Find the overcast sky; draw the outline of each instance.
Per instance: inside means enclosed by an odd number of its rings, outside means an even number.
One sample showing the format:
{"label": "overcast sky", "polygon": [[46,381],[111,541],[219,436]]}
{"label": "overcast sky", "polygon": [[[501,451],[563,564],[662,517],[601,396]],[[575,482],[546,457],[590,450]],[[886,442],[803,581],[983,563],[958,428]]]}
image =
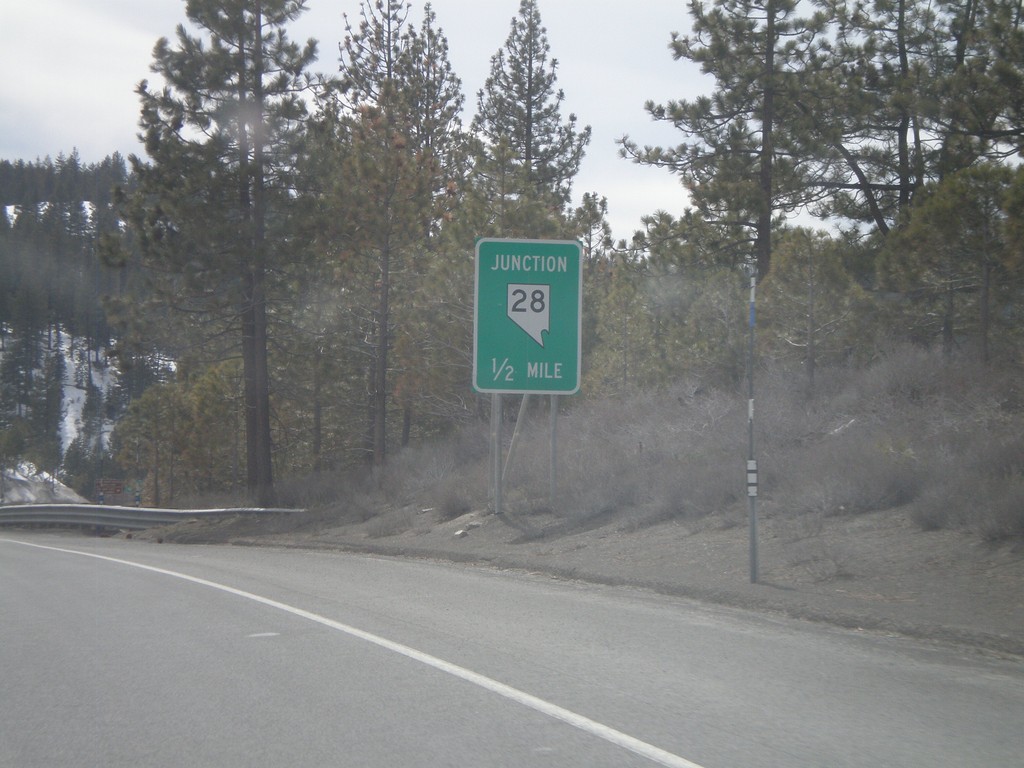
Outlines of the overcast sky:
{"label": "overcast sky", "polygon": [[[125,155],[142,151],[136,139],[139,104],[133,89],[142,78],[153,78],[149,70],[154,42],[162,36],[173,38],[176,25],[185,21],[185,0],[20,0],[4,2],[0,39],[0,159],[31,161],[77,150],[85,163],[96,162],[118,150]],[[628,237],[640,224],[640,217],[660,209],[679,215],[685,206],[685,195],[677,179],[662,170],[637,166],[618,157],[615,141],[626,133],[641,144],[674,145],[683,139],[672,127],[653,123],[642,107],[649,98],[659,103],[698,95],[702,79],[691,63],[674,61],[668,49],[671,31],[685,32],[689,21],[682,0],[540,0],[539,8],[554,58],[559,61],[558,84],[566,93],[563,115],[576,112],[579,125],[592,125],[593,136],[574,186],[574,199],[591,190],[608,198],[610,219],[616,238]],[[437,22],[449,41],[451,65],[464,84],[466,123],[476,110],[476,95],[488,74],[491,58],[504,44],[520,0],[432,0]],[[335,72],[338,66],[338,45],[344,35],[343,13],[357,20],[360,0],[308,0],[309,11],[288,31],[291,38],[302,42],[311,37],[320,42],[316,71]],[[424,2],[413,0],[412,20],[419,27]]]}

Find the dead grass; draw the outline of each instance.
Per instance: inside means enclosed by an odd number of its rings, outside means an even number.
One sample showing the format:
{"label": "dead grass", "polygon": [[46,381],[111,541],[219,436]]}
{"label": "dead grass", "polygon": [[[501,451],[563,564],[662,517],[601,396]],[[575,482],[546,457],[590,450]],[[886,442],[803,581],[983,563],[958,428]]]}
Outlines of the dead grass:
{"label": "dead grass", "polygon": [[400,534],[413,529],[415,522],[415,512],[409,508],[394,510],[388,510],[374,517],[366,524],[365,531],[368,537],[372,539],[377,539]]}
{"label": "dead grass", "polygon": [[[910,347],[896,349],[867,368],[822,370],[815,396],[808,399],[802,370],[770,365],[757,370],[755,450],[761,471],[760,502],[767,515],[786,521],[785,537],[813,542],[823,519],[900,508],[923,530],[953,529],[969,531],[990,542],[1024,535],[1024,415],[1017,368],[985,370]],[[505,505],[511,516],[557,534],[613,523],[624,533],[672,520],[723,525],[742,516],[736,511],[746,504],[747,419],[745,390],[704,389],[692,380],[665,390],[597,400],[574,398],[563,402],[558,421],[557,488],[551,498],[548,400],[538,398],[526,413],[506,475]],[[474,422],[448,438],[396,452],[382,474],[369,481],[366,471],[321,476],[309,482],[285,485],[282,494],[304,506],[323,506],[337,521],[368,521],[369,536],[392,536],[414,526],[408,514],[391,510],[430,508],[435,519],[443,522],[490,505],[491,470],[488,425]],[[807,554],[807,565],[837,578],[847,571],[842,554],[816,543]],[[514,425],[505,428],[505,453]]]}

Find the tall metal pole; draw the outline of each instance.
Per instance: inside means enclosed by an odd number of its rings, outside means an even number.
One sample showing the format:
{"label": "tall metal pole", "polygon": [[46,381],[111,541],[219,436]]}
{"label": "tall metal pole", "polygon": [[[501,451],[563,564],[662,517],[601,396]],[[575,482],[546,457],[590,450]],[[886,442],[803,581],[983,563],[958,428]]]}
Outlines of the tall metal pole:
{"label": "tall metal pole", "polygon": [[758,529],[756,503],[758,491],[758,477],[757,462],[755,458],[754,427],[754,346],[756,313],[755,308],[756,276],[752,274],[750,280],[749,321],[749,345],[747,359],[748,393],[748,440],[749,448],[747,462],[747,483],[749,502],[749,527],[750,583],[758,583]]}

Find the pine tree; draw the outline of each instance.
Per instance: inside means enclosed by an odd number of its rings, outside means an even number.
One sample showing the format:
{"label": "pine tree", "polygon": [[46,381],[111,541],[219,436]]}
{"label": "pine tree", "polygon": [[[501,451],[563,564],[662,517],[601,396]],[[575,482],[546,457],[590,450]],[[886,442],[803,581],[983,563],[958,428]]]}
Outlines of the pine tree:
{"label": "pine tree", "polygon": [[583,248],[583,291],[587,298],[582,308],[582,357],[588,359],[596,339],[597,308],[607,285],[607,277],[613,257],[611,228],[607,220],[608,208],[606,199],[595,193],[584,193],[580,206],[575,209],[571,221],[574,235]]}
{"label": "pine tree", "polygon": [[[415,309],[423,276],[431,261],[435,243],[461,172],[462,136],[458,118],[462,102],[461,86],[447,59],[447,43],[428,4],[419,33],[408,23],[409,8],[396,1],[362,5],[359,26],[348,25],[341,60],[343,95],[337,111],[343,125],[338,135],[340,161],[336,198],[358,225],[342,234],[349,296],[370,299],[360,307],[367,343],[363,351],[371,363],[365,372],[369,395],[366,449],[375,466],[382,465],[387,454],[387,411],[395,393],[395,369],[414,368],[419,360],[414,339],[421,327]],[[403,396],[402,406],[408,423],[412,401]],[[396,339],[402,335],[401,359],[395,360]],[[393,302],[397,291],[401,304]]]}
{"label": "pine tree", "polygon": [[104,436],[104,397],[102,391],[90,381],[85,384],[85,398],[77,434],[68,446],[64,456],[62,467],[62,481],[83,496],[88,497],[92,494],[97,480],[102,477],[104,471],[116,472],[112,458],[108,454]]}
{"label": "pine tree", "polygon": [[287,213],[299,135],[307,111],[301,94],[313,85],[306,71],[317,55],[314,40],[301,47],[288,40],[285,28],[306,10],[304,0],[188,0],[185,15],[203,33],[195,35],[179,24],[175,47],[165,37],[156,44],[152,68],[167,84],[162,90],[153,90],[143,81],[138,90],[142,104],[141,123],[150,164],[134,157],[131,164],[140,184],[128,207],[128,217],[145,261],[159,279],[162,301],[185,311],[219,336],[228,328],[235,334],[243,362],[248,487],[258,503],[270,504],[274,497],[271,443],[268,304],[278,283],[271,282],[287,267]]}
{"label": "pine tree", "polygon": [[448,42],[428,2],[419,30],[410,34],[409,55],[401,61],[411,141],[418,174],[422,176],[421,241],[414,247],[402,285],[403,299],[396,308],[394,399],[402,411],[400,438],[402,447],[409,443],[414,428],[427,435],[462,414],[461,399],[452,395],[460,390],[457,374],[461,358],[450,347],[462,338],[461,298],[467,294],[461,279],[465,251],[443,236],[462,201],[468,162],[468,143],[460,118],[463,103],[462,84],[448,60]]}
{"label": "pine tree", "polygon": [[[979,356],[983,364],[989,364],[991,335],[997,321],[993,308],[998,292],[1005,294],[1015,283],[1015,266],[1019,257],[1007,243],[1009,194],[1014,174],[1010,167],[994,164],[981,164],[950,175],[940,183],[924,188],[913,208],[909,221],[888,239],[880,256],[880,270],[887,284],[906,293],[916,308],[913,324],[926,334],[939,337],[945,354],[952,355],[958,336],[968,329],[978,338]],[[999,304],[1009,304],[1005,297]]]}
{"label": "pine tree", "polygon": [[34,387],[29,419],[32,431],[28,454],[37,467],[46,470],[56,477],[63,457],[62,444],[62,427],[65,411],[63,391],[66,373],[66,365],[63,352],[59,349],[46,354],[42,369],[37,378],[39,383]]}
{"label": "pine tree", "polygon": [[190,489],[204,493],[233,490],[241,486],[241,451],[238,439],[242,394],[242,377],[236,360],[208,368],[194,378],[183,391],[183,403],[186,409],[182,417],[184,438],[180,457],[181,469]]}
{"label": "pine tree", "polygon": [[75,378],[84,384],[94,357],[89,351],[108,344],[112,335],[104,322],[101,301],[117,274],[97,261],[95,244],[98,234],[118,229],[120,223],[111,214],[109,184],[125,181],[124,162],[115,156],[98,165],[86,166],[74,150],[69,156],[62,153],[53,161],[6,163],[0,173],[0,197],[18,203],[10,220],[6,215],[0,231],[0,344],[6,353],[0,368],[0,411],[8,422],[22,430],[23,458],[32,458],[42,469],[55,470],[62,460],[61,450],[68,437],[62,431],[64,354],[77,353]]}
{"label": "pine tree", "polygon": [[562,208],[569,202],[572,183],[578,171],[591,135],[590,126],[578,131],[576,114],[570,114],[564,122],[560,113],[565,93],[556,87],[557,59],[549,58],[550,48],[546,30],[541,21],[537,0],[521,0],[518,16],[512,19],[509,33],[504,46],[492,57],[490,74],[477,96],[478,108],[472,125],[473,133],[483,138],[485,156],[507,177],[518,177],[514,182],[520,191],[535,190],[542,199],[550,197]]}
{"label": "pine tree", "polygon": [[33,292],[24,285],[14,297],[12,315],[12,324],[17,330],[0,363],[0,392],[4,409],[11,417],[28,418],[31,412],[32,404],[36,398],[35,387],[35,372],[42,367],[44,327],[43,321],[35,316],[40,302],[33,296]]}
{"label": "pine tree", "polygon": [[673,34],[670,46],[674,59],[693,61],[716,80],[714,93],[688,101],[673,101],[663,105],[648,102],[646,109],[655,120],[669,122],[683,132],[688,141],[673,148],[641,147],[626,136],[622,141],[622,154],[639,163],[663,167],[679,175],[701,217],[708,223],[717,223],[730,235],[727,249],[749,247],[749,257],[761,278],[770,270],[772,226],[776,216],[802,208],[809,200],[804,168],[809,135],[806,116],[796,104],[806,87],[807,74],[814,71],[821,44],[816,38],[822,20],[798,18],[795,0],[715,0],[709,4],[696,0],[690,4],[692,35]]}
{"label": "pine tree", "polygon": [[590,303],[594,304],[593,337],[586,361],[586,387],[589,392],[609,392],[620,394],[639,384],[638,363],[645,356],[647,335],[645,321],[648,317],[643,306],[640,285],[643,268],[635,254],[623,251],[600,269],[597,295],[589,294]]}
{"label": "pine tree", "polygon": [[0,503],[5,503],[5,480],[7,471],[16,467],[25,455],[27,440],[27,426],[24,420],[14,417],[0,409]]}
{"label": "pine tree", "polygon": [[764,308],[758,319],[759,333],[773,360],[796,358],[805,371],[808,397],[814,396],[817,370],[823,364],[841,364],[856,345],[868,347],[872,330],[864,326],[873,313],[867,311],[867,299],[846,268],[842,258],[843,241],[803,229],[791,229],[780,234],[774,269],[759,289],[759,302]]}
{"label": "pine tree", "polygon": [[488,146],[474,140],[473,164],[468,177],[465,199],[460,212],[463,225],[468,225],[476,236],[548,239],[568,236],[564,212],[564,203],[549,190],[539,189],[530,183],[516,153],[507,137],[500,137],[496,144]]}
{"label": "pine tree", "polygon": [[366,451],[375,467],[383,466],[387,452],[387,418],[390,356],[394,335],[392,297],[394,279],[416,236],[414,223],[421,215],[415,208],[422,201],[408,151],[410,139],[400,74],[401,62],[409,53],[408,7],[395,0],[360,6],[361,20],[357,29],[347,24],[347,35],[342,46],[342,78],[346,104],[352,116],[343,182],[359,218],[363,220],[348,242],[356,257],[351,263],[361,274],[352,274],[356,279],[370,280],[372,304],[365,309],[370,365],[366,371],[368,393]]}
{"label": "pine tree", "polygon": [[134,400],[112,436],[116,461],[133,478],[140,480],[144,488],[143,495],[145,503],[157,506],[172,504],[179,484],[182,480],[180,458],[187,444],[194,442],[195,434],[190,430],[191,424],[182,388],[176,382],[151,386],[142,396]]}

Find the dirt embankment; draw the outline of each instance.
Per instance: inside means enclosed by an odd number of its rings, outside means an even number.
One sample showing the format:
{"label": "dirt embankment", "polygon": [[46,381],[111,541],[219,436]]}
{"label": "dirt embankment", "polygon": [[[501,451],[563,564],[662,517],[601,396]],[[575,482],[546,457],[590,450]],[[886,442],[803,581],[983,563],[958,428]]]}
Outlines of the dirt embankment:
{"label": "dirt embankment", "polygon": [[472,512],[450,521],[438,522],[435,510],[390,509],[366,522],[341,524],[314,513],[210,522],[196,521],[135,536],[148,539],[343,550],[440,559],[541,572],[557,577],[652,589],[660,592],[833,624],[857,630],[894,633],[998,653],[1024,656],[1024,542],[1013,540],[991,545],[972,535],[951,531],[922,531],[897,510],[845,517],[764,518],[760,522],[758,540],[758,582],[751,583],[749,530],[744,520],[722,523],[673,521],[639,525],[619,517],[595,521],[585,530],[561,531],[541,514],[513,525],[484,512]]}

